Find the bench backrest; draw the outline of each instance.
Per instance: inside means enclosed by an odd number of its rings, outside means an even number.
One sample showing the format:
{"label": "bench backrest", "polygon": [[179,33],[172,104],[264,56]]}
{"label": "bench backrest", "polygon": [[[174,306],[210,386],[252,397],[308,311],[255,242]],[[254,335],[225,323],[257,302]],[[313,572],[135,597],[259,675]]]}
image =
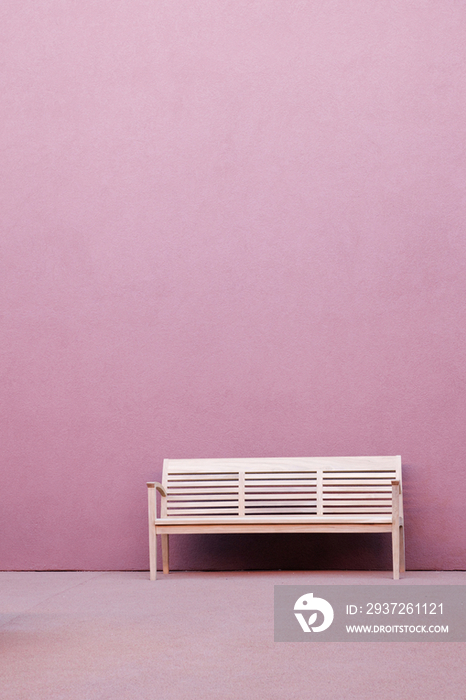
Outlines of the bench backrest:
{"label": "bench backrest", "polygon": [[390,515],[392,509],[391,480],[398,480],[401,487],[401,456],[378,456],[374,457],[345,457],[201,459],[164,460],[162,483],[168,496],[162,500],[161,517],[194,517],[199,518],[212,516],[239,517],[260,517],[313,515],[317,516],[334,515]]}

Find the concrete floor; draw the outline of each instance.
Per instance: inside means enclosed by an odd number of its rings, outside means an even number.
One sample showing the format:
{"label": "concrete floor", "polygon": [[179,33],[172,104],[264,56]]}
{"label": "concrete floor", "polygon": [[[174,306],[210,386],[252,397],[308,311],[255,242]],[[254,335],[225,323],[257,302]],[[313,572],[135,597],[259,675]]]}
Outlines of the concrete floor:
{"label": "concrete floor", "polygon": [[276,700],[444,700],[466,700],[466,643],[273,643],[273,597],[275,584],[466,585],[466,572],[408,572],[400,582],[393,583],[390,572],[174,572],[151,583],[146,572],[4,572],[0,574],[0,696],[2,700],[124,700],[135,698],[142,700],[226,700],[235,699]]}

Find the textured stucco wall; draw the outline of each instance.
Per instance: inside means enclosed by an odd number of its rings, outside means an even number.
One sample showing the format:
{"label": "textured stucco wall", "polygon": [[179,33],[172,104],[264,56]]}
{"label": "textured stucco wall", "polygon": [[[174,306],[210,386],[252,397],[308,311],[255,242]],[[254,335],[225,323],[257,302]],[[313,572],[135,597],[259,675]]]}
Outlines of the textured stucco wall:
{"label": "textured stucco wall", "polygon": [[[4,0],[1,12],[0,238],[2,347],[0,568],[27,569],[119,569],[148,567],[145,481],[159,477],[163,457],[401,454],[404,461],[408,567],[413,568],[466,568],[465,226],[466,200],[466,4],[453,0],[331,0],[119,0]],[[389,537],[186,537],[172,542],[172,565],[190,568],[378,567],[390,565]]]}

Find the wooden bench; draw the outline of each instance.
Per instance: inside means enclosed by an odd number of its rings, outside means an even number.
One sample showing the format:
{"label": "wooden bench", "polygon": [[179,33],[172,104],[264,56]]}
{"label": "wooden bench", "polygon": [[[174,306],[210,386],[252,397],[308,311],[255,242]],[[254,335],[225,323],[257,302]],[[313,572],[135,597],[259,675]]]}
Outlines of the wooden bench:
{"label": "wooden bench", "polygon": [[[393,578],[398,580],[400,571],[405,571],[403,513],[401,482],[401,458],[397,456],[367,457],[199,459],[164,460],[162,483],[148,482],[150,569],[150,580],[156,579],[156,536],[160,533],[162,540],[163,573],[169,573],[169,553],[168,538],[170,534],[215,533],[275,533],[392,532]],[[161,493],[161,512],[158,518],[155,490]]]}

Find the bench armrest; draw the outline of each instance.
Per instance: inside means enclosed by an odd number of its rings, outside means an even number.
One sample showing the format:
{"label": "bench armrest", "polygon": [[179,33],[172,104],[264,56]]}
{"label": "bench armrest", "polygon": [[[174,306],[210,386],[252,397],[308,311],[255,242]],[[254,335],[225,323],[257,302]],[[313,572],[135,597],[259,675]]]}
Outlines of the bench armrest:
{"label": "bench armrest", "polygon": [[147,486],[149,489],[152,488],[156,488],[159,493],[160,493],[162,497],[166,497],[166,492],[164,488],[160,482],[147,482]]}
{"label": "bench armrest", "polygon": [[150,524],[154,523],[157,517],[157,506],[156,502],[155,489],[159,492],[162,498],[166,497],[166,492],[164,488],[160,482],[147,482],[148,492],[149,514],[149,520]]}

